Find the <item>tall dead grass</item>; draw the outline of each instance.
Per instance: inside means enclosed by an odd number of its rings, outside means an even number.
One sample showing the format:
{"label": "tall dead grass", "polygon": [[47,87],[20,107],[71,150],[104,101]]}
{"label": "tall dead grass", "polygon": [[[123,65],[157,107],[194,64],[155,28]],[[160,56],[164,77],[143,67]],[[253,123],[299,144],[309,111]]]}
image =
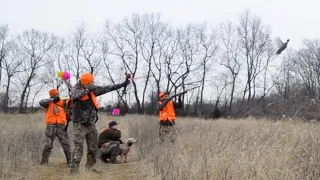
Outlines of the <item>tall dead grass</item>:
{"label": "tall dead grass", "polygon": [[35,163],[39,163],[40,159],[40,155],[42,150],[42,145],[44,130],[39,126],[41,120],[43,122],[43,116],[39,115],[7,115],[1,114],[0,117],[0,156],[0,177],[5,179],[9,178],[14,175],[23,174],[31,168]]}
{"label": "tall dead grass", "polygon": [[[120,126],[125,137],[133,137],[138,138],[139,142],[133,146],[134,160],[139,159],[138,166],[139,172],[147,173],[146,179],[320,179],[320,125],[316,123],[307,123],[300,121],[284,121],[274,122],[262,119],[256,120],[229,120],[207,121],[198,119],[178,118],[177,125],[179,137],[174,144],[170,142],[160,145],[158,141],[158,119],[153,116],[130,116],[124,118],[106,117],[102,116],[97,125],[99,132],[105,128],[110,120],[114,119],[121,122]],[[45,127],[43,113],[33,115],[0,115],[0,156],[0,179],[9,179],[16,177],[24,177],[35,165],[39,164],[43,144]],[[56,139],[52,153],[53,158],[59,158],[49,175],[53,178],[60,163],[65,161],[61,147]],[[69,129],[70,142],[72,146],[73,135],[71,122]],[[65,179],[70,178],[64,166]],[[104,170],[109,173],[108,165]],[[129,126],[129,133],[125,130]],[[82,163],[86,162],[84,157]]]}
{"label": "tall dead grass", "polygon": [[137,153],[140,159],[140,170],[145,172],[150,171],[148,179],[255,179],[320,179],[320,126],[316,123],[307,123],[300,121],[282,121],[274,122],[262,119],[256,120],[226,120],[208,121],[196,119],[184,119],[178,118],[176,126],[178,129],[179,137],[174,144],[169,143],[159,145],[158,141],[158,121],[155,117],[145,116],[137,116],[130,121],[130,136],[138,138]]}

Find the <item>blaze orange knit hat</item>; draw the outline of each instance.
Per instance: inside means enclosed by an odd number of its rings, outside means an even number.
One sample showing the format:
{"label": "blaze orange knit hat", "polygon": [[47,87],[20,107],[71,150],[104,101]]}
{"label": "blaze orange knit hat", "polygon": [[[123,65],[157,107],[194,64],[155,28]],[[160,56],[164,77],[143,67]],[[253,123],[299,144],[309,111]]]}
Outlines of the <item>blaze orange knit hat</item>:
{"label": "blaze orange knit hat", "polygon": [[82,85],[86,85],[92,83],[94,80],[94,76],[90,73],[84,73],[86,74],[82,74],[80,78],[80,81]]}
{"label": "blaze orange knit hat", "polygon": [[166,95],[167,97],[167,93],[165,92],[160,92],[159,95],[159,99],[163,99]]}
{"label": "blaze orange knit hat", "polygon": [[56,89],[52,89],[48,91],[50,92],[49,93],[50,97],[51,97],[55,96],[59,94],[59,91]]}

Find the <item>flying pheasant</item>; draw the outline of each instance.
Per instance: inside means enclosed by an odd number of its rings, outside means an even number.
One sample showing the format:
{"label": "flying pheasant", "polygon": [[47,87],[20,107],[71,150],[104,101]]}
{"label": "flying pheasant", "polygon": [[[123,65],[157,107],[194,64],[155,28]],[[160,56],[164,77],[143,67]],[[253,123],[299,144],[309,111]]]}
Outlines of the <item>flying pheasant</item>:
{"label": "flying pheasant", "polygon": [[282,51],[286,49],[287,45],[290,40],[288,39],[284,44],[278,36],[277,38],[276,36],[275,41],[278,47],[278,49],[276,53],[277,55],[281,54]]}

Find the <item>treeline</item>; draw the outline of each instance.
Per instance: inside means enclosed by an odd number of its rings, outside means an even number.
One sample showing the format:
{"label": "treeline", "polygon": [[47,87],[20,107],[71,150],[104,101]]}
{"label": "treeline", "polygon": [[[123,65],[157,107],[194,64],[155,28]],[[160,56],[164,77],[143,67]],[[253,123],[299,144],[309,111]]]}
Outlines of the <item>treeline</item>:
{"label": "treeline", "polygon": [[[183,96],[184,108],[179,114],[209,117],[213,117],[214,109],[219,110],[222,116],[240,117],[244,116],[295,117],[317,117],[317,110],[319,99],[320,53],[319,39],[307,39],[303,41],[300,49],[294,50],[289,49],[279,56],[275,56],[276,50],[270,28],[258,16],[246,11],[233,21],[229,20],[216,25],[204,23],[192,24],[177,28],[172,24],[162,19],[160,14],[151,13],[145,14],[134,14],[118,22],[107,21],[102,29],[96,32],[90,32],[84,23],[79,25],[69,34],[64,37],[60,37],[48,32],[43,32],[34,29],[26,30],[21,34],[11,34],[8,25],[0,25],[0,79],[1,87],[0,102],[2,111],[23,113],[34,111],[38,105],[38,94],[54,87],[59,88],[67,95],[66,87],[57,76],[58,71],[69,71],[73,76],[71,82],[75,84],[82,72],[92,72],[96,77],[97,84],[111,84],[123,81],[125,73],[131,73],[134,78],[122,99],[129,104],[129,113],[143,113],[152,114],[156,112],[156,105],[159,92],[163,90],[173,94],[198,86]],[[120,100],[124,92],[120,89],[117,93],[118,101],[105,103],[104,110],[112,109]]]}

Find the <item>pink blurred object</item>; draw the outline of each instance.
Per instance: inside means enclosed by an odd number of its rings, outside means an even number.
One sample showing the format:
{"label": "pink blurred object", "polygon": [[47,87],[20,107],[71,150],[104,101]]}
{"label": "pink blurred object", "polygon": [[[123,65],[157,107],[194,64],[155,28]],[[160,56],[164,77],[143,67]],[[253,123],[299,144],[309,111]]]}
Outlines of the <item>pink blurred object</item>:
{"label": "pink blurred object", "polygon": [[112,113],[112,115],[119,116],[120,113],[120,109],[116,108],[115,108]]}
{"label": "pink blurred object", "polygon": [[65,71],[62,76],[62,79],[65,80],[69,80],[71,76],[71,74],[69,72]]}

